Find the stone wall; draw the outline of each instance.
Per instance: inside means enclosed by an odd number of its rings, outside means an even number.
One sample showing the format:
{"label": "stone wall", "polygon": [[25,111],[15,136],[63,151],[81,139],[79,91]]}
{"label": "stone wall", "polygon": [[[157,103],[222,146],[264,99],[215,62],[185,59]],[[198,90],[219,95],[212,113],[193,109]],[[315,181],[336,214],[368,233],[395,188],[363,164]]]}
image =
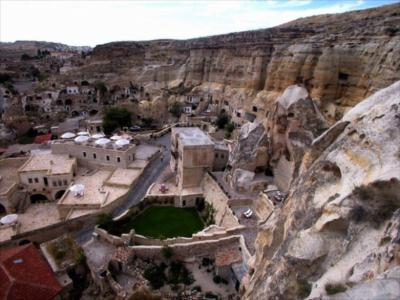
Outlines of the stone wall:
{"label": "stone wall", "polygon": [[[215,240],[200,241],[196,242],[179,244],[173,244],[169,246],[172,248],[174,254],[174,258],[181,260],[184,260],[191,257],[200,256],[209,256],[213,257],[215,252],[219,249],[230,246],[231,247],[237,247],[240,243],[240,235],[235,235]],[[129,248],[131,248],[137,256],[144,259],[148,258],[153,259],[161,259],[162,255],[161,250],[163,246],[133,246]]]}
{"label": "stone wall", "polygon": [[117,167],[126,168],[134,161],[136,148],[135,146],[131,145],[126,149],[122,151],[122,148],[118,150],[113,148],[101,147],[90,146],[82,144],[76,144],[72,142],[66,142],[58,141],[50,146],[53,154],[67,154],[78,159],[81,161],[88,161],[94,164],[109,165]]}
{"label": "stone wall", "polygon": [[216,211],[215,218],[215,224],[227,228],[231,228],[239,225],[239,222],[236,216],[234,216],[228,204],[229,199],[228,197],[219,186],[217,182],[207,173],[203,177],[202,185],[205,201],[209,202],[214,207]]}

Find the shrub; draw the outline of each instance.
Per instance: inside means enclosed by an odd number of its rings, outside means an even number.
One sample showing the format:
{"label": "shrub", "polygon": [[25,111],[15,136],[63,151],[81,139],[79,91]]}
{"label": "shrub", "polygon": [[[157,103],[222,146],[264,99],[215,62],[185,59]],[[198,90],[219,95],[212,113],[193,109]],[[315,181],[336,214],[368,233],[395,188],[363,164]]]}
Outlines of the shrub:
{"label": "shrub", "polygon": [[76,263],[82,265],[86,263],[86,256],[83,250],[81,250],[78,254],[75,259]]}
{"label": "shrub", "polygon": [[229,116],[224,112],[222,112],[218,115],[216,123],[219,129],[223,129],[227,125],[229,121]]}
{"label": "shrub", "polygon": [[181,116],[182,110],[182,104],[179,102],[175,102],[169,107],[169,111],[174,117],[179,118]]}
{"label": "shrub", "polygon": [[96,223],[99,227],[104,228],[111,224],[113,222],[112,217],[110,214],[102,213],[103,214],[99,214],[96,219]]}
{"label": "shrub", "polygon": [[303,299],[308,297],[311,292],[312,288],[311,284],[308,281],[304,280],[298,280],[297,283],[297,289],[299,298]]}
{"label": "shrub", "polygon": [[331,295],[339,293],[344,292],[347,290],[346,286],[345,286],[342,284],[326,284],[325,287],[325,289],[328,295]]}
{"label": "shrub", "polygon": [[175,285],[182,283],[186,285],[191,285],[194,281],[193,277],[191,274],[184,265],[180,262],[171,262],[171,264],[168,273],[168,280],[167,278],[168,283]]}
{"label": "shrub", "polygon": [[222,279],[219,275],[214,275],[213,280],[214,283],[219,284],[221,283]]}
{"label": "shrub", "polygon": [[165,265],[159,265],[161,266],[153,265],[145,270],[144,275],[145,278],[149,281],[152,288],[154,289],[158,289],[164,286],[165,280],[165,275],[164,271],[165,269]]}
{"label": "shrub", "polygon": [[103,125],[104,131],[106,134],[110,134],[115,130],[118,128],[127,127],[131,126],[132,119],[131,121],[132,116],[131,112],[124,108],[114,107],[112,107],[105,112],[103,119]]}
{"label": "shrub", "polygon": [[166,245],[162,247],[161,252],[162,256],[166,259],[168,260],[169,259],[173,256],[173,252],[172,248],[167,245]]}
{"label": "shrub", "polygon": [[0,84],[3,83],[4,83],[11,80],[12,78],[9,74],[5,73],[0,73]]}

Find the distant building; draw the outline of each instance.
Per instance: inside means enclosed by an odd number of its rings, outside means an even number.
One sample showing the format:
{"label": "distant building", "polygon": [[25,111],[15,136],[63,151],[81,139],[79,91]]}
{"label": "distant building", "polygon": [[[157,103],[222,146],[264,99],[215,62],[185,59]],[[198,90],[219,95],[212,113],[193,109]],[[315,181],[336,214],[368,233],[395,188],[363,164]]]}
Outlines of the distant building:
{"label": "distant building", "polygon": [[79,87],[77,86],[68,86],[66,89],[66,93],[70,95],[77,94],[79,94]]}

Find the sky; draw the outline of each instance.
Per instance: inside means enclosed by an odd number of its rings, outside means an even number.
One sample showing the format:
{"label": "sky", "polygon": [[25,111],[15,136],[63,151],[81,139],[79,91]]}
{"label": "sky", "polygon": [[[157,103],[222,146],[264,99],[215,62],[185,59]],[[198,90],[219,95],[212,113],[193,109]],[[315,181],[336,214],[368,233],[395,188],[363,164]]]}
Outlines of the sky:
{"label": "sky", "polygon": [[151,0],[147,1],[133,0],[22,0],[0,0],[0,42],[12,42],[16,40],[31,40],[48,41],[80,46],[93,46],[113,41],[162,39],[166,38],[183,39],[271,27],[302,17],[330,13],[336,13],[373,7],[399,2],[400,0],[262,0],[258,1],[204,0],[183,0],[179,1],[171,0]]}

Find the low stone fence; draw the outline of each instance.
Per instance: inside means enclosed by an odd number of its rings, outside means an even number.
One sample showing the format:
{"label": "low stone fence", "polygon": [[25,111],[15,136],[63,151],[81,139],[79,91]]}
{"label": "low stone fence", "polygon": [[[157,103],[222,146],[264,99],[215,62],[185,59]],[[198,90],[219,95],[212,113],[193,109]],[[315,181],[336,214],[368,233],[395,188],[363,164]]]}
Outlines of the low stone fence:
{"label": "low stone fence", "polygon": [[[170,245],[173,251],[174,259],[184,260],[188,258],[198,256],[196,257],[207,256],[214,256],[215,252],[219,249],[230,246],[238,246],[240,243],[240,239],[241,235],[234,235],[216,240],[210,240],[200,241],[188,243],[179,243]],[[163,246],[158,245],[156,246],[142,246],[132,246],[130,247],[134,252],[135,255],[143,259],[161,259],[162,255],[161,250]]]}

